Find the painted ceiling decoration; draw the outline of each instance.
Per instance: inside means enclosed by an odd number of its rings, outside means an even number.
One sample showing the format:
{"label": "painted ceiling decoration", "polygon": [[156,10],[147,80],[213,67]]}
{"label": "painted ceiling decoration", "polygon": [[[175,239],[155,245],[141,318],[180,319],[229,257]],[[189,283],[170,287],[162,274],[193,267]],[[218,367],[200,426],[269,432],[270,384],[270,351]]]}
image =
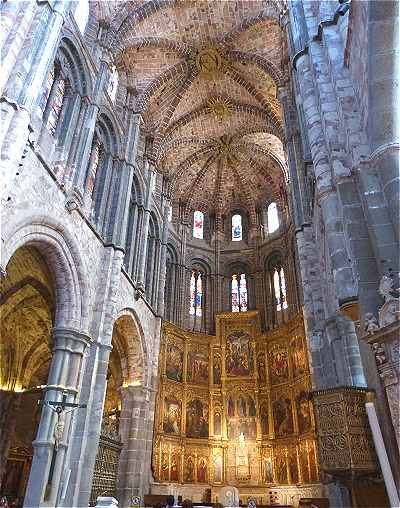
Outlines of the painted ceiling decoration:
{"label": "painted ceiling decoration", "polygon": [[256,212],[270,200],[280,200],[287,182],[286,162],[283,153],[284,136],[281,107],[278,98],[278,89],[286,82],[287,60],[282,18],[285,11],[285,2],[277,0],[210,1],[206,0],[155,0],[149,3],[138,0],[133,2],[96,2],[94,8],[97,15],[107,21],[112,38],[111,44],[121,80],[136,91],[136,110],[142,113],[145,133],[153,139],[151,157],[158,169],[172,181],[174,203],[178,203],[185,208],[188,216],[196,209],[222,216],[228,214],[232,208],[243,208],[249,215],[250,223],[256,222]]}

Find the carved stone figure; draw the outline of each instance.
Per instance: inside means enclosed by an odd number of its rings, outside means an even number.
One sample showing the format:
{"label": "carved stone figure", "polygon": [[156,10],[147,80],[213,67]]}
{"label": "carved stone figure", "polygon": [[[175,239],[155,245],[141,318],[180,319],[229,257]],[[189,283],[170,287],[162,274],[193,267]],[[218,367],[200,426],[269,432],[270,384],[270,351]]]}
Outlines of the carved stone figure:
{"label": "carved stone figure", "polygon": [[378,329],[379,331],[379,326],[375,317],[372,313],[369,312],[365,314],[364,322],[365,321],[364,325],[364,329],[367,334],[367,335],[371,335],[375,333]]}
{"label": "carved stone figure", "polygon": [[400,320],[400,300],[393,298],[386,301],[379,311],[379,324],[381,328],[389,325],[399,320]]}

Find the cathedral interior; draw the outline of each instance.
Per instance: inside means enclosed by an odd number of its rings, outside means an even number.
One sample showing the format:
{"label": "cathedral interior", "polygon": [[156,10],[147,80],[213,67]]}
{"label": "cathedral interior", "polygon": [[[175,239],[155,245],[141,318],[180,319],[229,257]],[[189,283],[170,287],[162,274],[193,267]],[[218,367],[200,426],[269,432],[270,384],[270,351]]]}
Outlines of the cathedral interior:
{"label": "cathedral interior", "polygon": [[3,0],[0,5],[1,89],[0,472],[1,507],[162,507],[172,495],[176,506],[186,499],[198,506],[218,507],[261,506],[356,508],[399,507],[400,467],[399,353],[400,311],[399,246],[399,4],[398,0]]}

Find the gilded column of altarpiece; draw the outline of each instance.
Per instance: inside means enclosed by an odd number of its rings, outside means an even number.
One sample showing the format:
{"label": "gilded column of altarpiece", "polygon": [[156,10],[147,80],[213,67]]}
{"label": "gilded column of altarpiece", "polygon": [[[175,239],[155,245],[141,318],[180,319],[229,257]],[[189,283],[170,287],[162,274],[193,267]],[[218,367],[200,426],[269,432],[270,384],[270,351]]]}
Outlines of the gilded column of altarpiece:
{"label": "gilded column of altarpiece", "polygon": [[319,472],[316,457],[314,415],[309,397],[310,376],[303,323],[301,316],[277,330],[261,334],[258,312],[254,311],[245,313],[226,313],[218,315],[216,336],[187,332],[167,323],[164,327],[160,355],[160,375],[153,456],[153,471],[157,481],[217,485],[276,485],[305,484],[318,482]]}

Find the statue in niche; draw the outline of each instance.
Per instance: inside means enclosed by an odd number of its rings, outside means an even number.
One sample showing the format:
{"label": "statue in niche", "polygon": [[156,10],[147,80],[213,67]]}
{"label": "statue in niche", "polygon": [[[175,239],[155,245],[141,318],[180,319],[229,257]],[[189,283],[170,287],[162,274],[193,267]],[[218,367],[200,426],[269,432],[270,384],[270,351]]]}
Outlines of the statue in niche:
{"label": "statue in niche", "polygon": [[291,403],[290,399],[286,398],[281,398],[274,402],[273,407],[274,426],[276,435],[278,437],[283,437],[293,433],[294,429],[293,424],[293,417]]}

